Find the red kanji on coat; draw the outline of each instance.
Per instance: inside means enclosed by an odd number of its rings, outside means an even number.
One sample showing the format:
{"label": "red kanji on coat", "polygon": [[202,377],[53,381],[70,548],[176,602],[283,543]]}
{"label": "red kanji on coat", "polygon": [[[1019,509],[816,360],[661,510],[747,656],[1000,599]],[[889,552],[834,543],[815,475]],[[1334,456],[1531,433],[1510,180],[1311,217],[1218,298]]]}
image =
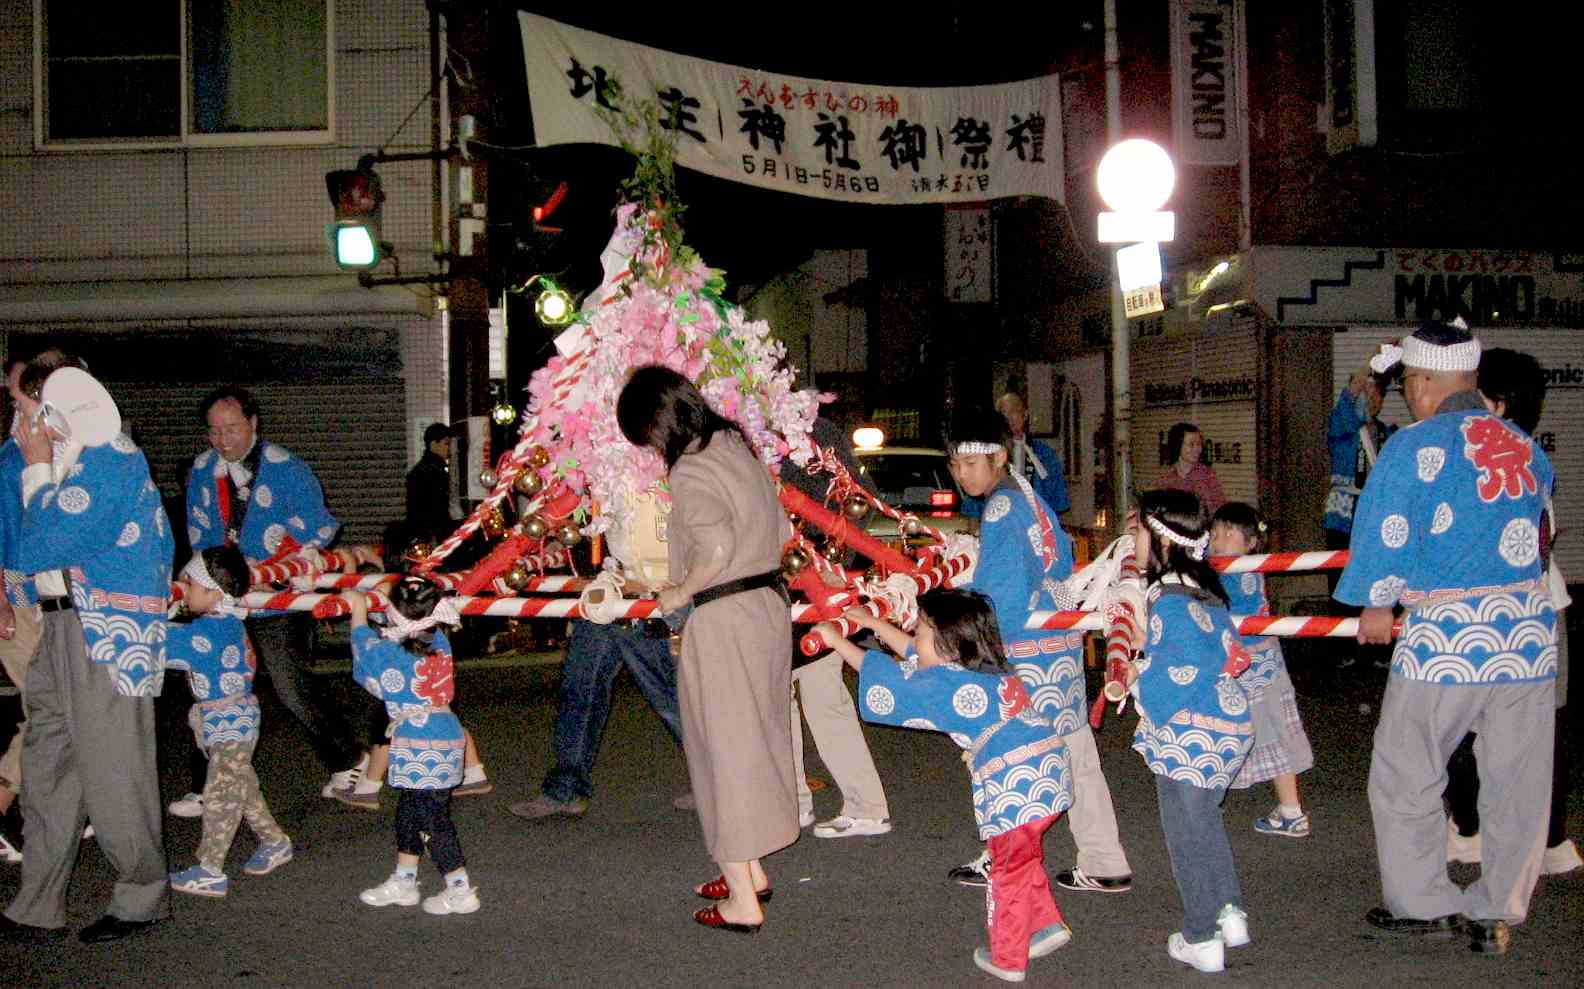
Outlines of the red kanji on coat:
{"label": "red kanji on coat", "polygon": [[450,656],[442,652],[432,652],[417,662],[414,671],[413,692],[430,705],[438,707],[448,705],[454,697],[453,666]]}
{"label": "red kanji on coat", "polygon": [[1483,416],[1466,420],[1461,427],[1465,442],[1464,455],[1480,472],[1477,484],[1478,494],[1484,502],[1492,502],[1502,496],[1516,498],[1537,492],[1537,483],[1531,468],[1533,453],[1531,442],[1494,416]]}

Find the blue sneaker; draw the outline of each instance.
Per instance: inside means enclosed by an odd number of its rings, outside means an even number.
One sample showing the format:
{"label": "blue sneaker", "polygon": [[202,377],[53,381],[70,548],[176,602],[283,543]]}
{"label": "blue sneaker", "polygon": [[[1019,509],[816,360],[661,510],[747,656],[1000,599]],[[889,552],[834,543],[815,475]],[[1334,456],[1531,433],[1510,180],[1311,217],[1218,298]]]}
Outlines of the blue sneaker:
{"label": "blue sneaker", "polygon": [[289,838],[272,844],[261,844],[245,864],[243,870],[247,875],[264,876],[293,859],[293,845]]}
{"label": "blue sneaker", "polygon": [[212,871],[201,865],[196,865],[182,871],[170,874],[169,880],[172,890],[193,895],[212,897],[223,897],[227,894],[229,881],[227,876],[223,873]]}
{"label": "blue sneaker", "polygon": [[1296,838],[1309,837],[1311,829],[1308,814],[1301,814],[1295,818],[1285,818],[1278,806],[1272,810],[1268,816],[1256,820],[1253,825],[1254,829],[1262,834]]}
{"label": "blue sneaker", "polygon": [[1067,945],[1072,939],[1071,930],[1063,923],[1058,922],[1036,932],[1030,939],[1028,953],[1030,959],[1043,957]]}

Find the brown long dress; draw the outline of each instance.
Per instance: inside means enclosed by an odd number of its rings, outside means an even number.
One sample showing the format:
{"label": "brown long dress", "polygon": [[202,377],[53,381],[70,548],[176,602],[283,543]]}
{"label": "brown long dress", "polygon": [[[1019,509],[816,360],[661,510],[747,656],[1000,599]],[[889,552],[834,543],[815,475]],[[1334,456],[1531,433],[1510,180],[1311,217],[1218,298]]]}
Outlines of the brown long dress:
{"label": "brown long dress", "polygon": [[[714,861],[737,862],[760,858],[795,841],[799,833],[789,707],[791,627],[787,605],[773,589],[762,588],[721,598],[697,608],[686,622],[677,676],[684,749],[706,846]],[[724,548],[726,563],[715,584],[779,569],[782,542],[791,533],[768,471],[735,433],[721,432],[701,452],[683,455],[669,474],[674,507],[667,530],[671,580],[682,583],[690,569],[710,561],[717,546]]]}

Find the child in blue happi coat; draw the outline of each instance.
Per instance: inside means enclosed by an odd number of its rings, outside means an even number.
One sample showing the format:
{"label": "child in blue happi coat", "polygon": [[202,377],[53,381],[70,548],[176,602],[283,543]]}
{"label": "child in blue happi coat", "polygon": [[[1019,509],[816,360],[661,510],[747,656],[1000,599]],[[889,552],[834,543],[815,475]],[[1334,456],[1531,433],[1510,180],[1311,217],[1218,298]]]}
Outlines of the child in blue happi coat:
{"label": "child in blue happi coat", "polygon": [[1007,664],[994,610],[982,594],[938,588],[918,598],[919,617],[913,637],[860,609],[847,611],[846,618],[875,632],[902,660],[876,649],[866,652],[840,636],[828,625],[819,628],[824,638],[860,676],[861,715],[868,721],[943,732],[962,748],[973,786],[974,811],[981,838],[987,842],[991,863],[987,893],[989,948],[975,948],[972,959],[979,968],[1005,981],[1023,981],[1028,961],[1067,945],[1072,936],[1052,898],[1043,860],[1043,833],[1071,804],[1071,773],[1066,748],[1051,719],[1036,712],[1021,678]]}
{"label": "child in blue happi coat", "polygon": [[1209,536],[1198,499],[1189,492],[1156,489],[1141,495],[1133,534],[1137,563],[1147,576],[1148,632],[1142,655],[1128,671],[1139,718],[1133,744],[1156,777],[1161,823],[1184,910],[1183,928],[1168,939],[1168,955],[1203,972],[1223,971],[1225,947],[1247,945],[1250,936],[1237,873],[1224,825],[1222,805],[1229,784],[1234,780],[1254,738],[1247,696],[1234,678],[1248,668],[1249,657],[1229,619],[1226,594],[1208,560]]}
{"label": "child in blue happi coat", "polygon": [[417,864],[426,846],[446,882],[441,892],[423,899],[423,909],[430,914],[473,913],[481,907],[476,888],[471,886],[450,808],[453,789],[462,782],[465,740],[461,725],[449,707],[454,698],[453,659],[449,643],[440,625],[459,626],[457,611],[438,586],[421,577],[405,577],[393,587],[385,613],[387,628],[377,633],[368,624],[368,600],[361,592],[345,592],[352,616],[353,675],[369,693],[385,701],[390,718],[389,784],[400,792],[396,809],[397,859],[395,872],[384,882],[359,894],[362,902],[374,906],[418,904]]}
{"label": "child in blue happi coat", "polygon": [[[1296,692],[1287,670],[1280,641],[1276,636],[1245,636],[1242,643],[1251,656],[1251,666],[1238,680],[1248,697],[1255,742],[1230,787],[1240,790],[1270,780],[1279,802],[1268,815],[1254,821],[1254,829],[1263,834],[1295,838],[1308,837],[1312,824],[1300,804],[1297,774],[1314,767],[1313,753],[1297,707]],[[1230,557],[1263,552],[1268,525],[1256,509],[1240,501],[1223,504],[1211,519],[1211,555]],[[1270,612],[1263,573],[1221,574],[1221,583],[1233,615],[1266,617]]]}
{"label": "child in blue happi coat", "polygon": [[259,738],[260,708],[252,689],[256,661],[248,645],[242,619],[247,613],[235,602],[247,589],[252,578],[245,558],[235,546],[210,547],[194,555],[175,582],[183,589],[181,611],[167,626],[167,666],[186,669],[195,702],[188,715],[199,747],[209,760],[202,804],[202,832],[197,865],[170,875],[171,889],[193,895],[224,897],[230,882],[224,871],[225,859],[241,820],[245,818],[260,842],[242,870],[249,875],[264,876],[293,858],[293,843],[271,814],[250,761]]}

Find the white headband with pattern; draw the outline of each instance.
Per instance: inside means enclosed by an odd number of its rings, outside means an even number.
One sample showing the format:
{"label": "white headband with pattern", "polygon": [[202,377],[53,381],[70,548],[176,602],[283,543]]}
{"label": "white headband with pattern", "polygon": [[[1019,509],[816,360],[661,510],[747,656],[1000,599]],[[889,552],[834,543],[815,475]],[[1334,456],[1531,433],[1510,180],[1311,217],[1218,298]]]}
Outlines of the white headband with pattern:
{"label": "white headband with pattern", "polygon": [[388,625],[379,633],[389,641],[400,642],[422,633],[439,624],[458,626],[462,623],[452,598],[446,597],[441,599],[430,614],[425,618],[414,621],[408,619],[393,606],[388,603],[383,612]]}
{"label": "white headband with pattern", "polygon": [[[1407,367],[1440,372],[1465,372],[1478,370],[1482,347],[1477,337],[1454,344],[1440,345],[1409,335],[1396,344],[1382,344],[1378,353],[1370,359],[1370,368],[1383,375],[1400,362]],[[1459,316],[1447,325],[1467,331],[1467,324]]]}
{"label": "white headband with pattern", "polygon": [[220,602],[210,609],[210,613],[221,614],[229,617],[246,618],[249,612],[238,605],[236,599],[222,589],[214,578],[208,571],[200,554],[194,554],[181,572],[180,577],[188,580],[197,585],[221,593]]}
{"label": "white headband with pattern", "polygon": [[1162,538],[1187,549],[1190,557],[1198,562],[1205,559],[1210,540],[1208,531],[1196,539],[1192,539],[1173,530],[1155,517],[1146,516],[1145,520],[1150,529]]}
{"label": "white headband with pattern", "polygon": [[1005,452],[1005,448],[1002,444],[977,441],[957,443],[952,448],[953,455],[963,456],[976,455],[992,455],[999,452]]}

